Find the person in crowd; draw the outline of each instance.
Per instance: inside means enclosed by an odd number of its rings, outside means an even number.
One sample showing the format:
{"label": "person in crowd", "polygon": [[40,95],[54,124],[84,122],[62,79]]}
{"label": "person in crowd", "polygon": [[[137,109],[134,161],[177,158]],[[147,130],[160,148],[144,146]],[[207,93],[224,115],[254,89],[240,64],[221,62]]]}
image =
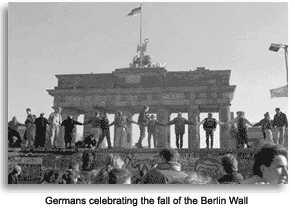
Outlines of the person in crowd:
{"label": "person in crowd", "polygon": [[275,113],[273,121],[273,125],[275,132],[275,138],[274,138],[276,142],[274,143],[279,144],[284,146],[285,138],[285,130],[288,126],[288,122],[286,114],[281,111],[280,108],[276,108],[275,110],[276,114]]}
{"label": "person in crowd", "polygon": [[71,148],[73,138],[75,130],[75,125],[83,125],[83,124],[75,120],[74,120],[72,115],[69,115],[67,119],[62,122],[61,126],[64,126],[65,129],[64,134],[65,148],[67,149]]}
{"label": "person in crowd", "polygon": [[20,166],[16,165],[15,165],[12,171],[8,176],[8,184],[18,184],[19,182],[18,178],[21,173],[22,170]]}
{"label": "person in crowd", "polygon": [[110,154],[106,157],[106,161],[105,166],[100,169],[97,175],[94,179],[93,184],[108,184],[109,182],[109,174],[111,170],[118,168],[120,169],[124,167],[125,169],[125,164],[120,155],[116,154]]}
{"label": "person in crowd", "polygon": [[176,184],[184,184],[197,185],[201,185],[218,184],[212,177],[206,176],[206,177],[199,174],[200,173],[192,172],[194,173],[190,173],[182,182],[178,183],[173,183]]}
{"label": "person in crowd", "polygon": [[239,173],[238,172],[238,163],[234,155],[231,154],[227,154],[222,157],[221,162],[225,173],[222,177],[218,179],[218,182],[221,184],[243,184],[244,182],[244,180],[243,176]]}
{"label": "person in crowd", "polygon": [[124,116],[122,111],[118,111],[116,115],[115,120],[109,125],[110,127],[114,125],[116,126],[115,134],[116,138],[114,142],[114,146],[117,148],[123,148],[127,147],[128,148],[129,143],[130,145],[129,139],[127,139],[127,124],[128,124],[132,123],[137,124],[137,123],[131,120],[130,120],[125,116]]}
{"label": "person in crowd", "polygon": [[39,182],[42,184],[57,184],[59,181],[59,176],[60,174],[58,170],[54,169],[50,169],[46,171],[43,176],[42,180]]}
{"label": "person in crowd", "polygon": [[254,158],[255,160],[252,173],[252,177],[247,182],[247,184],[269,184],[273,185],[280,184],[286,184],[288,180],[288,153],[286,149],[282,145],[276,144],[267,143],[255,154]]}
{"label": "person in crowd", "polygon": [[99,139],[101,135],[102,131],[101,133],[100,122],[100,113],[101,112],[97,111],[93,114],[95,115],[88,120],[88,121],[84,123],[84,125],[91,124],[91,133],[94,137],[96,141],[96,145],[98,145]]}
{"label": "person in crowd", "polygon": [[214,131],[216,130],[217,124],[222,125],[225,123],[221,122],[220,122],[216,120],[216,119],[212,117],[212,113],[208,113],[208,117],[204,119],[204,120],[199,123],[196,124],[198,125],[202,125],[203,123],[203,129],[205,130],[206,134],[206,145],[208,150],[209,148],[209,138],[211,138],[211,149],[213,148],[214,140]]}
{"label": "person in crowd", "polygon": [[77,171],[70,169],[66,169],[62,176],[61,181],[60,179],[60,184],[84,184],[82,180],[80,178],[78,171]]}
{"label": "person in crowd", "polygon": [[61,108],[62,107],[55,107],[54,110],[56,110],[52,113],[50,115],[48,120],[51,126],[50,129],[50,138],[51,148],[57,148],[59,143],[61,144],[61,142],[59,142],[59,137],[60,127],[62,123]]}
{"label": "person in crowd", "polygon": [[[25,126],[25,124],[22,124],[18,122],[16,117],[13,117],[11,121],[8,124],[8,144],[9,148],[14,147],[20,147],[22,140],[22,139],[18,131],[17,130],[19,126]],[[13,137],[15,137],[14,139],[13,141]],[[15,139],[16,137],[16,141]]]}
{"label": "person in crowd", "polygon": [[103,113],[102,112],[102,116],[100,120],[100,126],[102,134],[101,133],[98,143],[98,146],[97,144],[98,148],[103,141],[105,137],[106,137],[108,145],[109,150],[110,149],[112,148],[110,134],[109,121],[107,116],[107,112]]}
{"label": "person in crowd", "polygon": [[127,169],[121,168],[114,168],[116,169],[112,169],[109,173],[109,184],[131,184],[131,181],[132,173],[130,173]]}
{"label": "person in crowd", "polygon": [[36,119],[34,123],[36,127],[35,144],[35,148],[44,148],[46,140],[46,137],[47,125],[50,125],[49,121],[44,117],[44,113],[41,113],[39,118]]}
{"label": "person in crowd", "polygon": [[185,131],[185,126],[186,124],[191,125],[195,125],[194,123],[190,122],[186,119],[182,117],[182,113],[178,113],[178,116],[172,120],[173,121],[168,122],[167,126],[172,125],[174,124],[175,126],[176,143],[176,147],[182,149],[183,147],[183,138]]}
{"label": "person in crowd", "polygon": [[166,126],[163,124],[159,123],[156,119],[154,115],[151,115],[148,121],[147,128],[148,126],[148,146],[151,150],[151,137],[153,137],[154,144],[154,148],[157,148],[157,143],[156,132],[156,128],[157,124],[159,126]]}
{"label": "person in crowd", "polygon": [[87,150],[83,153],[82,158],[82,163],[80,175],[83,175],[81,176],[85,177],[85,183],[90,184],[92,180],[92,178],[97,171],[96,165],[95,162],[95,153],[92,151]]}
{"label": "person in crowd", "polygon": [[140,112],[137,123],[139,126],[140,132],[140,136],[138,141],[135,145],[136,147],[141,148],[142,148],[142,142],[145,137],[146,127],[147,127],[149,115],[146,113],[149,111],[149,107],[148,106],[144,106],[143,110]]}
{"label": "person in crowd", "polygon": [[137,171],[133,173],[132,180],[132,184],[140,184],[142,179],[143,179],[143,178],[147,173],[149,170],[148,166],[147,165],[142,163],[143,164],[139,164],[137,167]]}
{"label": "person in crowd", "polygon": [[231,121],[228,122],[228,124],[232,124],[232,123],[236,124],[237,130],[237,147],[238,149],[243,148],[249,148],[247,131],[247,125],[253,126],[245,117],[245,113],[241,111],[237,112],[237,117]]}
{"label": "person in crowd", "polygon": [[179,155],[177,151],[178,150],[168,149],[162,149],[159,153],[160,158],[161,156],[162,162],[158,163],[156,167],[152,169],[142,178],[141,183],[142,184],[170,184],[176,182],[182,182],[187,176],[187,174],[181,170],[181,166],[179,162],[178,164],[179,159]]}
{"label": "person in crowd", "polygon": [[25,136],[26,143],[26,147],[33,147],[34,143],[35,127],[34,125],[35,119],[32,113],[31,114],[31,110],[32,109],[28,108],[26,110],[27,113],[27,117],[25,123],[26,127]]}
{"label": "person in crowd", "polygon": [[269,112],[266,112],[264,115],[264,119],[260,120],[261,121],[253,125],[256,127],[257,126],[261,126],[262,131],[263,135],[263,137],[267,142],[274,143],[273,141],[272,128],[273,130],[272,122],[270,118]]}

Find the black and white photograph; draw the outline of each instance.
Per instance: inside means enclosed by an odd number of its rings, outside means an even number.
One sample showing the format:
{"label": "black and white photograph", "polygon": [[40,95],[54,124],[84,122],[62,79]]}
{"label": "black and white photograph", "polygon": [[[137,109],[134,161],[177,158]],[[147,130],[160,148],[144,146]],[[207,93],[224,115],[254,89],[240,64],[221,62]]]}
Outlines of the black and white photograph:
{"label": "black and white photograph", "polygon": [[[7,85],[7,115],[4,144],[7,152],[7,171],[5,181],[8,188],[16,185],[20,187],[40,185],[46,186],[79,185],[97,187],[115,185],[139,185],[144,189],[146,185],[206,185],[211,186],[244,185],[288,185],[288,2],[161,2],[54,2],[8,3],[8,15],[7,44],[8,52]],[[248,200],[244,199],[242,203],[247,204]]]}

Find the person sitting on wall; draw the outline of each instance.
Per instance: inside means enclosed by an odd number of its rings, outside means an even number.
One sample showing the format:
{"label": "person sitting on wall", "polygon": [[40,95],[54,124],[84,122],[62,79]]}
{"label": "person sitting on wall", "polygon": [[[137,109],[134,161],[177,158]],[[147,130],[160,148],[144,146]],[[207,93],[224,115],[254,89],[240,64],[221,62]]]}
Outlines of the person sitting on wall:
{"label": "person sitting on wall", "polygon": [[177,148],[183,149],[183,136],[185,132],[185,126],[186,124],[191,125],[197,125],[193,123],[188,121],[188,120],[182,117],[182,113],[178,113],[178,116],[172,120],[173,121],[168,122],[167,126],[175,124],[175,130],[176,140],[176,144]]}
{"label": "person sitting on wall", "polygon": [[212,117],[212,113],[208,113],[208,117],[204,119],[204,120],[199,123],[196,124],[198,125],[202,125],[203,123],[203,129],[205,130],[206,134],[206,145],[208,150],[209,148],[209,138],[211,138],[211,149],[213,148],[214,138],[214,131],[216,130],[217,124],[222,125],[225,123],[221,122],[220,122],[216,120],[216,119]]}
{"label": "person sitting on wall", "polygon": [[65,148],[67,149],[71,148],[72,141],[74,132],[75,125],[83,125],[83,124],[77,121],[73,120],[73,116],[71,115],[69,115],[67,119],[62,122],[61,126],[64,126],[65,128],[64,134]]}

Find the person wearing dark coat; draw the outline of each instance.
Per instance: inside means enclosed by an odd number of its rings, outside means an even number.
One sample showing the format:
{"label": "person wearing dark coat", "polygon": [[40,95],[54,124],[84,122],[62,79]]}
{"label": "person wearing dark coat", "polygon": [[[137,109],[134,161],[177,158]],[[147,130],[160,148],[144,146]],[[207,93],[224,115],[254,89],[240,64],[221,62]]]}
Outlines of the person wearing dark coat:
{"label": "person wearing dark coat", "polygon": [[99,146],[103,141],[106,136],[107,140],[108,146],[109,149],[113,147],[111,145],[110,134],[109,121],[107,117],[107,113],[104,113],[102,118],[100,120],[99,124],[101,128],[102,133],[99,138],[99,140],[97,144],[98,148]]}
{"label": "person wearing dark coat", "polygon": [[185,132],[185,126],[186,124],[191,125],[195,125],[194,123],[190,122],[184,118],[182,117],[182,113],[178,113],[178,117],[175,118],[166,125],[171,125],[175,124],[175,130],[176,140],[176,144],[177,148],[183,149],[183,136]]}
{"label": "person wearing dark coat", "polygon": [[176,150],[168,149],[162,149],[159,154],[163,161],[160,163],[156,165],[156,167],[147,172],[147,173],[141,180],[141,184],[166,184],[181,183],[185,180],[184,179],[189,175],[187,174],[181,170],[181,166],[179,162],[179,155],[177,151]]}
{"label": "person wearing dark coat", "polygon": [[17,165],[16,165],[13,170],[8,176],[8,184],[18,184],[18,176],[20,175],[21,171],[21,167]]}
{"label": "person wearing dark coat", "polygon": [[[17,130],[19,126],[25,126],[25,124],[22,124],[18,122],[16,117],[13,117],[11,121],[8,124],[8,144],[9,148],[16,147],[21,147],[22,138]],[[15,139],[16,137],[16,141]]]}
{"label": "person wearing dark coat", "polygon": [[64,126],[65,128],[64,134],[65,146],[67,150],[70,146],[71,147],[72,140],[74,131],[75,125],[83,125],[83,124],[79,122],[72,119],[74,117],[71,115],[69,115],[67,119],[62,122],[61,126]]}
{"label": "person wearing dark coat", "polygon": [[46,140],[46,135],[47,125],[50,125],[49,121],[44,117],[44,113],[41,113],[39,118],[36,119],[34,123],[36,126],[35,144],[35,148],[44,148]]}

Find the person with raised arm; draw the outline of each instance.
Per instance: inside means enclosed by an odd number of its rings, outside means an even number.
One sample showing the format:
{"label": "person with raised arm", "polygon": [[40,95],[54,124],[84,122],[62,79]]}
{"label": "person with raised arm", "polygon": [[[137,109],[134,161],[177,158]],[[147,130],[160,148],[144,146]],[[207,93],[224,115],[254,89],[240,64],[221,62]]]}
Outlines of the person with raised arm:
{"label": "person with raised arm", "polygon": [[182,117],[182,113],[178,113],[178,116],[172,120],[173,121],[168,122],[167,126],[173,125],[174,123],[175,127],[176,143],[177,148],[183,149],[183,136],[185,132],[185,125],[197,125],[193,123],[188,121],[188,120]]}
{"label": "person with raised arm", "polygon": [[91,124],[91,133],[95,139],[96,143],[97,147],[98,145],[99,139],[101,135],[101,131],[100,122],[101,121],[100,117],[100,113],[99,111],[95,111],[94,116],[90,118],[87,122],[84,123],[84,125]]}
{"label": "person with raised arm", "polygon": [[156,126],[166,126],[166,125],[159,123],[156,119],[154,115],[151,115],[151,116],[148,122],[148,145],[150,149],[151,147],[151,137],[153,137],[154,144],[154,148],[157,148],[156,130]]}
{"label": "person with raised arm", "polygon": [[245,113],[241,111],[238,111],[237,113],[237,117],[234,119],[228,122],[227,124],[236,124],[237,130],[237,147],[238,149],[247,147],[248,149],[249,147],[248,140],[247,129],[247,125],[249,125],[253,127],[252,123],[248,122],[250,121],[245,118]]}
{"label": "person with raised arm", "polygon": [[127,138],[127,124],[131,123],[138,124],[134,121],[130,120],[125,116],[124,116],[122,111],[118,111],[115,117],[115,120],[109,125],[110,127],[114,125],[116,129],[115,130],[115,134],[116,138],[114,141],[114,147],[124,148],[128,148],[128,146],[130,143],[128,139]]}
{"label": "person with raised arm", "polygon": [[261,126],[262,131],[264,140],[265,140],[270,143],[274,143],[273,141],[272,128],[273,130],[272,122],[270,118],[269,112],[268,112],[264,114],[264,119],[260,120],[258,123],[254,124],[254,127],[259,126]]}
{"label": "person with raised arm", "polygon": [[75,120],[74,120],[72,115],[69,115],[67,119],[62,122],[61,126],[63,126],[65,127],[64,136],[65,145],[66,149],[72,148],[71,147],[74,131],[75,125],[82,125],[84,124],[79,122]]}
{"label": "person with raised arm", "polygon": [[211,148],[213,148],[214,138],[214,131],[216,130],[217,124],[222,125],[225,123],[221,122],[220,122],[216,120],[216,119],[212,117],[212,113],[208,113],[208,117],[204,119],[204,120],[199,123],[196,124],[198,125],[202,125],[203,123],[203,129],[205,130],[206,134],[206,145],[208,150],[209,148],[209,138],[211,138]]}
{"label": "person with raised arm", "polygon": [[145,129],[147,126],[149,115],[147,115],[148,110],[149,112],[149,108],[148,106],[144,106],[143,110],[141,111],[139,115],[137,124],[139,125],[140,132],[140,136],[138,142],[134,145],[138,147],[138,148],[142,148],[142,142],[145,137],[146,133],[145,134],[146,130]]}

